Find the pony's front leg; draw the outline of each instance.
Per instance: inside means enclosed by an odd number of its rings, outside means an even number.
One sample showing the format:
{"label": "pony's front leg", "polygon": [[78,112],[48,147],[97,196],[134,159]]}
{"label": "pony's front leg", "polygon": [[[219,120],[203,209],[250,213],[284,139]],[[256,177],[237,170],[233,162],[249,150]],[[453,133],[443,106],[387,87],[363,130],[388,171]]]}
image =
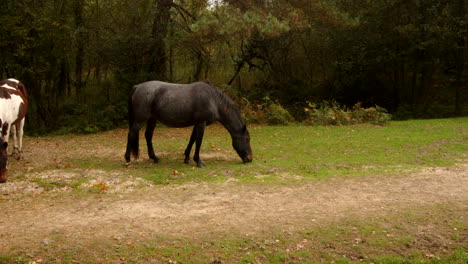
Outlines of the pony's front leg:
{"label": "pony's front leg", "polygon": [[206,126],[206,122],[202,122],[202,123],[195,125],[194,129],[196,136],[196,146],[194,156],[194,160],[197,164],[197,167],[202,168],[204,168],[204,165],[200,159],[199,154],[201,147],[202,142],[204,134],[204,131]]}
{"label": "pony's front leg", "polygon": [[[5,122],[2,127],[1,135],[4,141],[4,142],[8,142],[9,140],[9,138],[11,126],[8,126],[8,123]],[[1,118],[0,120],[0,125],[1,123]]]}
{"label": "pony's front leg", "polygon": [[192,132],[189,142],[186,149],[184,153],[185,157],[184,163],[189,164],[191,162],[190,157],[191,150],[194,142],[195,142],[196,138],[196,126],[194,126]]}
{"label": "pony's front leg", "polygon": [[154,160],[155,163],[159,163],[160,161],[160,159],[155,155],[153,146],[152,141],[153,136],[156,124],[156,122],[152,120],[149,120],[147,123],[146,131],[145,132],[145,136],[147,144],[148,154],[149,158]]}

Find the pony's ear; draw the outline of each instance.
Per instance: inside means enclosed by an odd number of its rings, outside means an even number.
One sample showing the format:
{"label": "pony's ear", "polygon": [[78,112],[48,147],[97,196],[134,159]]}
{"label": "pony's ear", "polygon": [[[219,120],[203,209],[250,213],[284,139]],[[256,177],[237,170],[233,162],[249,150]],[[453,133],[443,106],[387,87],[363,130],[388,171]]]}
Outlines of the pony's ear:
{"label": "pony's ear", "polygon": [[2,136],[6,136],[8,131],[9,124],[6,122],[4,124],[3,122],[2,129]]}

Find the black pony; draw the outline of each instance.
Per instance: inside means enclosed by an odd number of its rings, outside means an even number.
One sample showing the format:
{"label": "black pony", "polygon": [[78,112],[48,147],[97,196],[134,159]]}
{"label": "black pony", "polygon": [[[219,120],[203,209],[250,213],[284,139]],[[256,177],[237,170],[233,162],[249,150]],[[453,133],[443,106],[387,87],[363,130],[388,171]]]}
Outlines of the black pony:
{"label": "black pony", "polygon": [[148,156],[158,164],[159,158],[155,155],[152,143],[153,132],[158,121],[170,127],[181,127],[194,126],[188,145],[185,151],[185,163],[190,163],[190,154],[194,141],[196,146],[193,158],[199,168],[204,167],[199,155],[205,128],[208,124],[218,121],[228,130],[232,138],[232,145],[244,163],[252,161],[252,153],[249,132],[241,117],[240,111],[234,102],[226,95],[213,85],[207,82],[199,82],[188,84],[175,84],[158,81],[150,81],[133,86],[129,102],[129,131],[125,158],[128,166],[130,162],[130,153],[137,158],[139,153],[139,132],[146,121],[146,129],[145,134],[148,150]]}

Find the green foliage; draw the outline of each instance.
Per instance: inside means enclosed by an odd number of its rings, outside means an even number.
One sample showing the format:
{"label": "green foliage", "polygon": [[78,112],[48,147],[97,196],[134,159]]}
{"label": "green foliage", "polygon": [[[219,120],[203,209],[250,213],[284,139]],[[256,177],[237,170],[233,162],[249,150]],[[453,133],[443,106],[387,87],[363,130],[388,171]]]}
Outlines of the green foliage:
{"label": "green foliage", "polygon": [[365,123],[370,123],[376,125],[383,125],[387,123],[391,120],[391,115],[387,111],[387,110],[378,106],[367,108],[363,108],[361,104],[359,103],[355,105],[350,109],[340,105],[336,102],[324,102],[318,105],[311,102],[304,110],[308,116],[304,123],[311,125],[351,125]]}
{"label": "green foliage", "polygon": [[294,119],[289,112],[285,109],[278,103],[270,103],[268,109],[265,110],[267,111],[266,116],[267,124],[272,125],[286,125],[293,121]]}
{"label": "green foliage", "polygon": [[52,134],[81,133],[86,134],[109,130],[114,128],[123,126],[128,118],[127,109],[127,105],[121,102],[114,104],[98,104],[92,105],[75,103],[63,105],[61,109],[62,114],[60,115],[57,123],[58,129]]}
{"label": "green foliage", "polygon": [[261,36],[263,38],[269,38],[278,36],[290,30],[287,20],[281,21],[272,14],[259,9],[250,10],[243,12],[239,9],[226,5],[215,7],[215,10],[206,10],[196,22],[190,25],[191,32],[193,32],[193,36],[200,37],[207,39],[230,39],[234,36],[244,40],[252,38],[252,36],[257,35]]}

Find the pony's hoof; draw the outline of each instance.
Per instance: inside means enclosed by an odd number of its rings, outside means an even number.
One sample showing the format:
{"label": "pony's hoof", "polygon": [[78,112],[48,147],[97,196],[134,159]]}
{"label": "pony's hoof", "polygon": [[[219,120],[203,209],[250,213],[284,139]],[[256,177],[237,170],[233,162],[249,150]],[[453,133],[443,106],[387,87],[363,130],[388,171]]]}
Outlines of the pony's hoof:
{"label": "pony's hoof", "polygon": [[153,163],[159,163],[160,161],[160,160],[157,156],[153,154],[149,154],[149,156],[147,156],[155,162]]}
{"label": "pony's hoof", "polygon": [[131,162],[128,162],[124,165],[127,167],[129,167],[131,164]]}
{"label": "pony's hoof", "polygon": [[186,164],[190,164],[191,162],[191,160],[189,159],[185,159],[184,162]]}
{"label": "pony's hoof", "polygon": [[22,156],[22,151],[20,151],[16,148],[15,148],[12,153],[11,156],[16,158],[17,160],[21,160]]}
{"label": "pony's hoof", "polygon": [[200,168],[205,168],[204,164],[201,162],[197,162],[197,167]]}

